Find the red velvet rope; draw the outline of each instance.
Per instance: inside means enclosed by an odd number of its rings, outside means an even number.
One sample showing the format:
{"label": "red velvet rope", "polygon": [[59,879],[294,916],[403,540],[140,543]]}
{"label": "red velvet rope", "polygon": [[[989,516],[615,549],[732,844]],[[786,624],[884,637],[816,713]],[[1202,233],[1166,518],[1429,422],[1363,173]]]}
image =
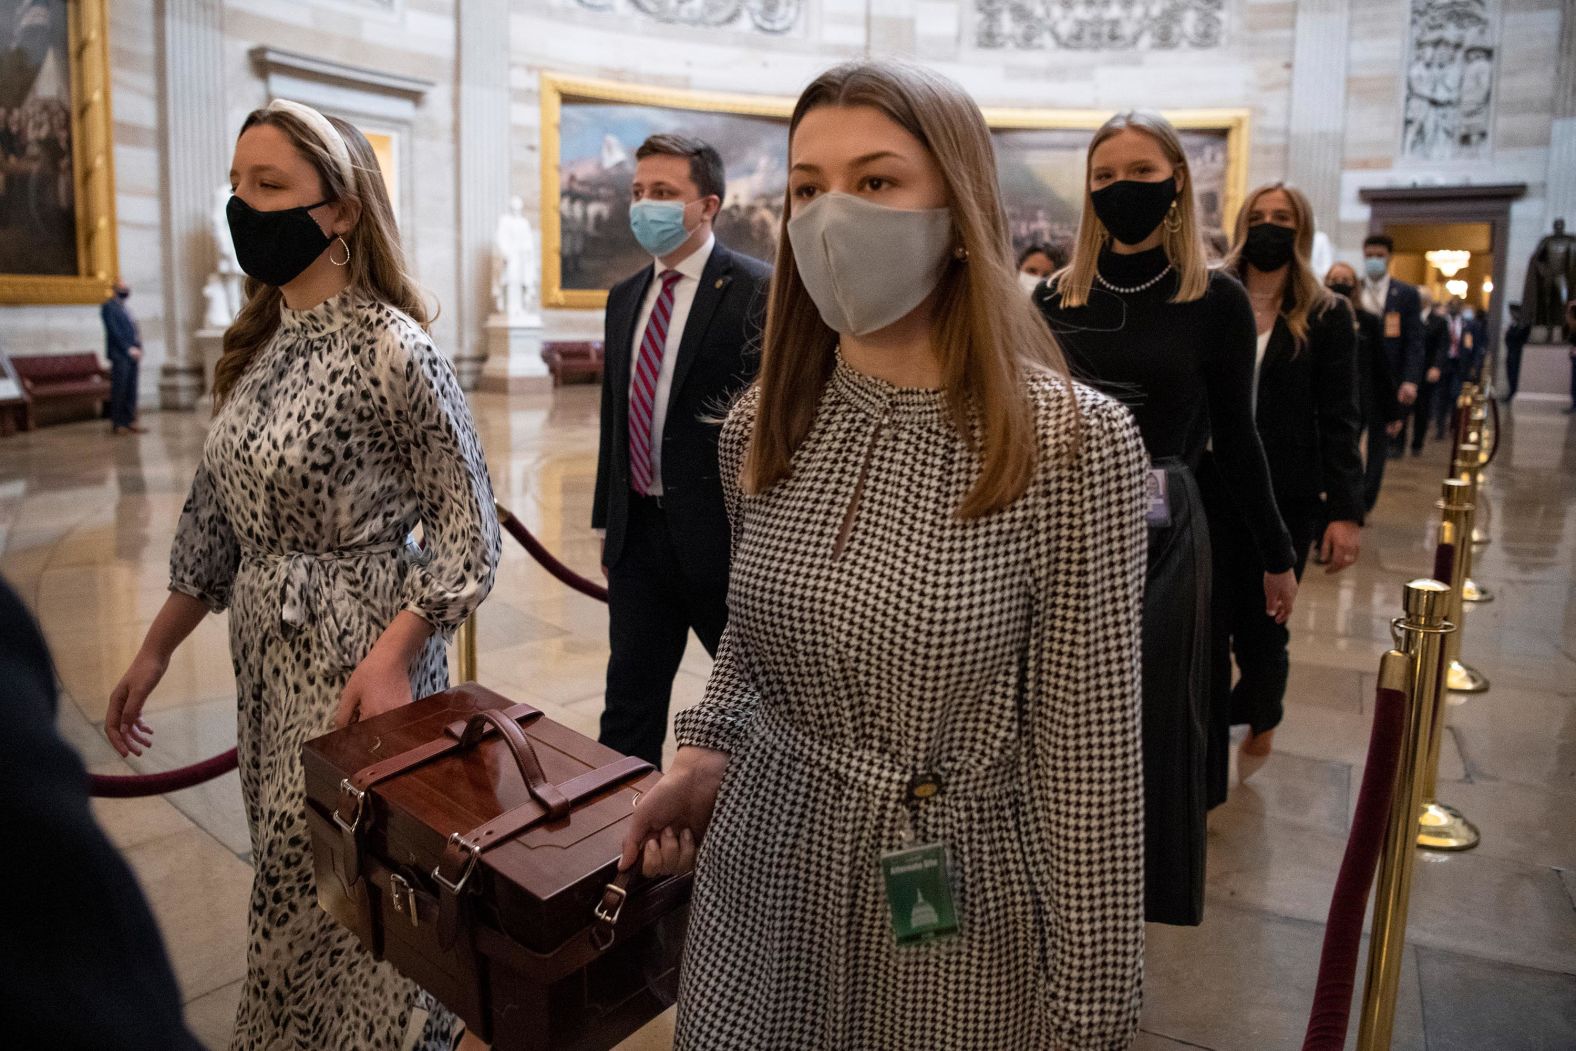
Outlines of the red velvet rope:
{"label": "red velvet rope", "polygon": [[233,749],[191,765],[160,773],[131,775],[90,775],[90,795],[102,798],[131,798],[155,795],[182,790],[221,776],[238,768],[237,750]]}
{"label": "red velvet rope", "polygon": [[[238,763],[236,749],[185,767],[153,774],[90,776],[90,795],[102,798],[129,798],[149,796],[182,790],[221,776],[237,768]],[[573,589],[605,603],[608,597],[606,588],[575,573],[550,553],[510,511],[499,508],[500,523],[528,552],[539,564],[556,578]]]}
{"label": "red velvet rope", "polygon": [[1384,842],[1399,763],[1408,702],[1405,692],[1380,688],[1377,693],[1373,728],[1361,787],[1350,833],[1329,908],[1312,1010],[1302,1051],[1340,1051],[1345,1046],[1355,987],[1355,974],[1369,895]]}
{"label": "red velvet rope", "polygon": [[551,554],[531,532],[507,508],[498,508],[500,525],[525,548],[532,558],[553,576],[568,587],[604,603],[608,602],[608,593],[605,587],[576,573]]}
{"label": "red velvet rope", "polygon": [[1433,578],[1448,586],[1453,586],[1453,580],[1455,545],[1451,543],[1441,542],[1436,545],[1434,563]]}

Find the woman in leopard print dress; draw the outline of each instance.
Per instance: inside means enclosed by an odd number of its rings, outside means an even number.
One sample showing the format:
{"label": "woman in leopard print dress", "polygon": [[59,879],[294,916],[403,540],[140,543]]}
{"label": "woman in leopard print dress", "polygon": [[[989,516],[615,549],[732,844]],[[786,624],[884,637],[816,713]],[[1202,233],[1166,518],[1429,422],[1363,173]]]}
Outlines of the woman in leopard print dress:
{"label": "woman in leopard print dress", "polygon": [[448,1048],[454,1019],[316,907],[299,751],[304,740],[446,686],[446,640],[489,591],[501,545],[491,487],[471,415],[450,367],[424,331],[425,308],[403,269],[392,215],[370,146],[351,126],[292,103],[275,103],[248,118],[235,152],[231,222],[240,261],[250,276],[247,304],[229,333],[216,377],[216,412],[171,553],[171,594],[111,703],[105,731],[123,755],[147,747],[151,738],[140,711],[175,647],[207,612],[229,609],[231,651],[237,686],[240,771],[256,870],[251,906],[246,976],[232,1047],[249,1051],[389,1051]]}

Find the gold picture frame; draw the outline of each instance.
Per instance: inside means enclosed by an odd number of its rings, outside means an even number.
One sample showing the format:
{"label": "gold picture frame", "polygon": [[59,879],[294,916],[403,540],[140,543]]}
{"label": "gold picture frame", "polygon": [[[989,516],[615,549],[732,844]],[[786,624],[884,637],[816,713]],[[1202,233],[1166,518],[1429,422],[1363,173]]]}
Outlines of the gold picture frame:
{"label": "gold picture frame", "polygon": [[0,304],[91,304],[106,299],[118,274],[117,226],[115,217],[113,135],[108,37],[107,0],[68,0],[66,42],[67,46],[72,200],[74,214],[76,274],[52,275],[0,272]]}
{"label": "gold picture frame", "polygon": [[[605,289],[563,287],[562,168],[562,116],[566,103],[620,104],[787,121],[791,116],[796,99],[784,96],[729,94],[631,84],[543,72],[540,77],[543,270],[542,303],[547,308],[597,309],[606,305]],[[1180,133],[1198,132],[1220,137],[1224,141],[1225,159],[1218,188],[1221,225],[1228,232],[1247,190],[1251,110],[1239,108],[1164,110]],[[987,107],[983,111],[993,132],[1094,131],[1111,115],[1109,110]]]}

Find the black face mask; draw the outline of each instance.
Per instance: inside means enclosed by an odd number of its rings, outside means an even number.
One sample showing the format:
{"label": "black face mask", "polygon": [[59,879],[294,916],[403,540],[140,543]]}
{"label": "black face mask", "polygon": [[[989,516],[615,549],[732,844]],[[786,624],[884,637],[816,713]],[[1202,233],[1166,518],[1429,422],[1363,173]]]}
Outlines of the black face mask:
{"label": "black face mask", "polygon": [[1294,253],[1297,231],[1292,228],[1268,222],[1261,222],[1252,225],[1248,228],[1243,248],[1243,256],[1251,266],[1262,272],[1274,272],[1289,263]]}
{"label": "black face mask", "polygon": [[1175,177],[1156,182],[1126,180],[1115,182],[1091,193],[1091,201],[1096,216],[1117,241],[1128,245],[1140,243],[1160,225],[1178,194]]}
{"label": "black face mask", "polygon": [[128,299],[130,295],[130,290],[116,290],[115,294],[120,300],[124,301]]}
{"label": "black face mask", "polygon": [[326,200],[313,205],[265,212],[256,210],[237,196],[232,196],[227,206],[227,217],[240,267],[249,276],[267,285],[280,287],[294,280],[328,248],[333,239],[323,233],[309,211],[331,202]]}
{"label": "black face mask", "polygon": [[1345,282],[1332,282],[1327,286],[1331,292],[1344,297],[1349,298],[1355,293],[1357,285]]}

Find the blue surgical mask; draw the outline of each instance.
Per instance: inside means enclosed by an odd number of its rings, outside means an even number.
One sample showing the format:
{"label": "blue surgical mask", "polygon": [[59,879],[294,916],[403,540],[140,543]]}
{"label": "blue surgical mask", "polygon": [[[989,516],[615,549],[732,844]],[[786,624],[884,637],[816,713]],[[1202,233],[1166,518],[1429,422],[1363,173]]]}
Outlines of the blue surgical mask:
{"label": "blue surgical mask", "polygon": [[655,256],[664,256],[680,247],[688,237],[690,232],[685,226],[685,206],[683,202],[642,200],[632,204],[630,211],[630,227],[636,239],[646,251]]}
{"label": "blue surgical mask", "polygon": [[1371,256],[1365,258],[1364,263],[1365,272],[1371,280],[1377,281],[1383,278],[1387,271],[1387,260],[1380,257]]}

